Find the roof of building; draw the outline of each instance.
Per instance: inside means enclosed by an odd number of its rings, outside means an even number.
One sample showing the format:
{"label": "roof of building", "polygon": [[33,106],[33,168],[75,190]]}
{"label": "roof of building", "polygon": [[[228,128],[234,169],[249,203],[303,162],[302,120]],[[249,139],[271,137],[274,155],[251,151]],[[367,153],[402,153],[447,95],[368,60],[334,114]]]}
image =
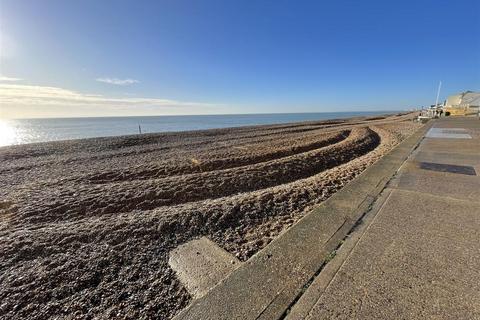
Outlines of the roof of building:
{"label": "roof of building", "polygon": [[467,91],[462,98],[462,100],[461,105],[476,106],[480,106],[480,93],[469,91]]}
{"label": "roof of building", "polygon": [[467,91],[456,95],[450,96],[447,98],[447,102],[446,105],[450,107],[461,107],[480,106],[480,92]]}

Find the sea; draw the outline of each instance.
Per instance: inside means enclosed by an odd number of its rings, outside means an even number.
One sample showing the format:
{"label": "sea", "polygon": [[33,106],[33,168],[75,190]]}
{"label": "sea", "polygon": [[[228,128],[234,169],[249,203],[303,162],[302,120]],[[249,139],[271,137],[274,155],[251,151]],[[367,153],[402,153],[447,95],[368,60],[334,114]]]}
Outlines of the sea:
{"label": "sea", "polygon": [[358,116],[368,116],[398,112],[396,111],[369,111],[365,112],[336,112],[314,113],[290,113],[256,114],[216,115],[152,116],[138,117],[105,117],[71,118],[27,119],[4,120],[0,119],[0,146],[4,146],[52,141],[137,134],[141,133],[172,132],[244,126],[271,124],[346,118]]}

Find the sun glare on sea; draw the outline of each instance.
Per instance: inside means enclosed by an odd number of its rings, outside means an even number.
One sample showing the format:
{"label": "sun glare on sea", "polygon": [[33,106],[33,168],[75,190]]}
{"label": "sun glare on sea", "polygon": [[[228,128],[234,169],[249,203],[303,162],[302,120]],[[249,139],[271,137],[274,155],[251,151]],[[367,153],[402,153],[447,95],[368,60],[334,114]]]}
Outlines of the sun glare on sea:
{"label": "sun glare on sea", "polygon": [[0,146],[5,146],[13,144],[16,140],[16,131],[15,129],[8,121],[0,119]]}

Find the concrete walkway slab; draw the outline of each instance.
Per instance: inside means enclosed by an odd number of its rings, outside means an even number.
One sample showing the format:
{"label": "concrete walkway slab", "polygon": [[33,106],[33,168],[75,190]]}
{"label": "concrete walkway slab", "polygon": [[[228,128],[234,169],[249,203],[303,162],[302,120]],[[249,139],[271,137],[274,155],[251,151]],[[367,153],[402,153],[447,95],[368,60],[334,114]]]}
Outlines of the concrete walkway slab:
{"label": "concrete walkway slab", "polygon": [[230,274],[234,270],[240,266],[241,262],[235,257],[229,253],[212,241],[205,237],[199,239],[193,240],[178,247],[170,253],[169,260],[169,264],[190,293],[196,298],[203,296],[209,290]]}
{"label": "concrete walkway slab", "polygon": [[448,152],[456,154],[474,155],[478,155],[480,148],[480,140],[476,139],[465,140],[461,139],[451,140],[453,139],[432,139],[426,138],[423,142],[422,151],[435,152]]}
{"label": "concrete walkway slab", "polygon": [[[460,154],[452,152],[437,152],[419,151],[414,154],[413,157],[414,160],[420,162],[433,162],[447,164],[461,165],[465,165],[472,166],[477,169],[480,165],[480,151],[476,154]],[[475,170],[479,173],[480,171]]]}
{"label": "concrete walkway slab", "polygon": [[429,138],[438,138],[459,139],[470,139],[472,138],[469,134],[465,132],[467,130],[463,128],[432,128],[427,132],[426,137]]}
{"label": "concrete walkway slab", "polygon": [[327,288],[305,319],[480,319],[480,312],[480,248],[478,238],[480,227],[480,204],[402,190],[394,190],[372,224]]}
{"label": "concrete walkway slab", "polygon": [[467,175],[441,172],[435,172],[424,170],[419,168],[416,163],[408,163],[403,169],[396,179],[391,182],[390,187],[394,188],[420,192],[427,192],[434,195],[439,195],[443,197],[450,197],[477,202],[480,202],[480,177]]}

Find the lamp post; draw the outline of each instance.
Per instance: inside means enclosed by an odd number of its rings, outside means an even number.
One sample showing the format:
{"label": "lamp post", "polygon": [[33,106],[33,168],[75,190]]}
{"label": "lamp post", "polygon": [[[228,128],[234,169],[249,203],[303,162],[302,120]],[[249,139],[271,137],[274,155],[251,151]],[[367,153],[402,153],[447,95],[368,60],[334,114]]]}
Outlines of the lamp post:
{"label": "lamp post", "polygon": [[439,96],[441,88],[442,83],[440,80],[437,92],[435,107],[439,106],[438,105]]}

